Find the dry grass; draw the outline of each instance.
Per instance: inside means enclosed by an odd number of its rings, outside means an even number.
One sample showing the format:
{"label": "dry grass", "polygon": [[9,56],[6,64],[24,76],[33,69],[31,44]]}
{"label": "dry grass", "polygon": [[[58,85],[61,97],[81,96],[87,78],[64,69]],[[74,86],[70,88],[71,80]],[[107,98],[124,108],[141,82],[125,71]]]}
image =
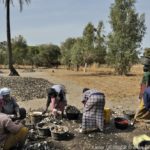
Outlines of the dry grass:
{"label": "dry grass", "polygon": [[88,72],[84,73],[83,71],[76,72],[74,71],[70,71],[62,69],[55,70],[55,74],[54,72],[53,74],[51,70],[49,70],[48,74],[52,76],[54,76],[60,78],[64,80],[73,81],[78,83],[78,85],[85,87],[94,88],[104,92],[107,98],[113,100],[118,100],[124,98],[138,97],[139,90],[140,88],[140,84],[143,72],[142,69],[142,65],[137,65],[133,67],[129,76],[119,76],[114,74],[112,69],[104,66],[101,67],[96,69],[90,68],[89,67]]}
{"label": "dry grass", "polygon": [[[53,76],[59,79],[73,82],[77,83],[78,86],[85,87],[94,88],[99,90],[105,93],[107,99],[112,100],[120,100],[125,98],[129,98],[138,97],[138,95],[140,88],[140,84],[142,77],[143,74],[142,65],[136,65],[135,67],[134,65],[129,76],[121,76],[115,75],[113,69],[105,66],[100,66],[102,67],[97,68],[97,66],[93,66],[90,68],[87,69],[89,70],[85,73],[82,71],[77,72],[60,68],[61,69],[36,69],[37,75],[38,78],[38,71],[42,71],[43,73],[43,77],[48,77]],[[4,68],[3,72],[6,73],[9,71],[5,69]],[[21,70],[17,70],[20,72],[21,72]],[[51,71],[54,70],[54,72]]]}

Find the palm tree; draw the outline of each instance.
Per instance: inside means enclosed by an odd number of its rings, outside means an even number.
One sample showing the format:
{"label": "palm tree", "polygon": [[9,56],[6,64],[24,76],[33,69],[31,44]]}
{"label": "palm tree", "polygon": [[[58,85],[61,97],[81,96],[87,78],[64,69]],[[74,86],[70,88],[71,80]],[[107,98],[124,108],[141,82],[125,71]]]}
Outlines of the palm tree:
{"label": "palm tree", "polygon": [[[3,0],[3,3],[5,3],[6,11],[6,20],[7,36],[7,41],[8,57],[8,63],[10,71],[10,74],[8,75],[13,76],[19,76],[18,72],[16,70],[13,65],[13,59],[12,52],[11,37],[10,21],[10,4],[13,3],[13,0]],[[28,5],[30,2],[30,0],[23,0],[19,0],[20,10],[21,12],[23,8],[23,2],[25,1]]]}

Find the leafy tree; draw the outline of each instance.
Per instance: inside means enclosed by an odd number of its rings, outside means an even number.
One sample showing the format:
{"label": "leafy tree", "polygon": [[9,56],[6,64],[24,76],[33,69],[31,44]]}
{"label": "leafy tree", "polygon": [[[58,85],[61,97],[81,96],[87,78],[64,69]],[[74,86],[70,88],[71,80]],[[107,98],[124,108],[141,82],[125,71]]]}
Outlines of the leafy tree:
{"label": "leafy tree", "polygon": [[93,60],[94,56],[94,27],[92,23],[88,23],[83,32],[83,61],[85,65],[85,70],[86,72],[86,67],[87,65],[92,63],[94,59]]}
{"label": "leafy tree", "polygon": [[20,64],[24,64],[24,62],[27,56],[28,51],[27,44],[27,43],[24,37],[20,35],[19,36],[12,39],[12,44],[14,59],[14,63]]}
{"label": "leafy tree", "polygon": [[95,43],[95,49],[94,47],[95,53],[94,60],[96,63],[103,64],[105,63],[106,51],[105,37],[104,34],[102,34],[104,27],[103,23],[101,20],[98,25],[97,29],[95,29],[96,33],[95,40],[94,45]]}
{"label": "leafy tree", "polygon": [[6,64],[6,56],[7,42],[5,40],[4,42],[0,42],[0,64]]}
{"label": "leafy tree", "polygon": [[61,55],[60,50],[60,48],[56,45],[55,45],[49,44],[51,45],[44,45],[40,46],[40,49],[39,58],[43,65],[49,67],[56,66],[56,67],[60,64],[59,60]]}
{"label": "leafy tree", "polygon": [[130,71],[131,67],[136,61],[138,57],[139,50],[137,49],[139,48],[146,29],[145,24],[144,14],[140,15],[136,12],[135,7],[134,5],[136,1],[134,0],[115,0],[115,3],[111,5],[110,18],[110,23],[112,28],[112,32],[109,36],[108,49],[108,58],[109,64],[111,64],[115,69],[117,73],[121,75],[126,74]]}
{"label": "leafy tree", "polygon": [[66,65],[69,70],[71,66],[71,50],[73,46],[76,41],[76,39],[74,38],[68,38],[68,40],[67,38],[65,42],[61,44],[61,62],[65,65]]}
{"label": "leafy tree", "polygon": [[[15,75],[19,76],[18,72],[16,70],[13,65],[12,49],[11,40],[11,36],[10,21],[10,4],[13,3],[13,0],[3,0],[4,4],[5,2],[6,10],[6,19],[7,33],[7,42],[8,56],[8,63],[10,71],[10,74],[8,75]],[[31,0],[19,0],[20,7],[20,11],[22,11],[23,5],[23,1],[24,1],[28,4],[30,1]]]}
{"label": "leafy tree", "polygon": [[79,71],[79,67],[83,64],[83,40],[80,38],[79,37],[73,46],[71,50],[71,60],[72,64],[76,66],[76,70]]}
{"label": "leafy tree", "polygon": [[33,66],[31,67],[33,68],[34,64],[36,67],[39,63],[39,61],[38,56],[40,52],[39,49],[39,47],[37,46],[28,46],[28,53],[27,53],[25,62],[29,65]]}

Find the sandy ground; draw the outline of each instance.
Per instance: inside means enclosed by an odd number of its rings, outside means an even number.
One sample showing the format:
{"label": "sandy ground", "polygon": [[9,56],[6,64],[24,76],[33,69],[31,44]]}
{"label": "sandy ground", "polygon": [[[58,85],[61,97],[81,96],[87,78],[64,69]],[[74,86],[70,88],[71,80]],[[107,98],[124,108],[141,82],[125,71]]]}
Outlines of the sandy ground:
{"label": "sandy ground", "polygon": [[[141,66],[135,66],[132,70],[131,75],[129,76],[117,76],[110,72],[110,69],[103,68],[100,70],[89,71],[85,73],[84,74],[81,70],[80,72],[70,71],[62,69],[37,69],[33,72],[26,71],[23,69],[18,69],[19,72],[21,76],[26,77],[34,77],[47,79],[49,81],[54,84],[64,84],[67,90],[67,96],[68,104],[74,105],[80,109],[83,107],[82,102],[81,104],[82,90],[85,87],[98,89],[100,91],[104,92],[106,97],[106,107],[110,107],[111,108],[115,107],[122,108],[126,110],[130,109],[135,110],[138,103],[137,98],[138,100],[139,86],[141,81],[142,75],[142,70]],[[25,106],[28,110],[29,108],[34,109],[40,107],[45,107],[46,99],[35,99],[31,101],[18,102],[21,104],[19,105]],[[4,70],[3,73],[4,76],[8,74],[8,70]]]}
{"label": "sandy ground", "polygon": [[[26,77],[32,77],[43,78],[55,84],[62,84],[66,86],[67,92],[67,96],[68,104],[73,105],[81,109],[83,106],[81,102],[82,90],[84,87],[95,88],[99,90],[104,92],[106,96],[106,107],[110,108],[114,111],[122,112],[124,110],[136,110],[138,103],[137,99],[139,90],[139,86],[142,76],[142,66],[135,66],[132,71],[130,76],[126,77],[127,76],[118,76],[114,75],[111,71],[106,68],[102,68],[102,70],[91,70],[87,73],[70,71],[61,69],[54,69],[54,73],[51,69],[38,69],[34,72],[23,71],[25,69],[20,69],[18,70],[21,76]],[[132,149],[132,141],[134,136],[146,133],[146,134],[150,134],[149,132],[147,132],[150,128],[144,125],[145,126],[138,125],[133,128],[132,126],[127,130],[120,130],[115,128],[113,123],[107,126],[106,127],[106,133],[96,133],[85,135],[80,134],[77,130],[79,128],[80,124],[76,122],[69,122],[68,125],[75,138],[69,141],[61,141],[57,143],[64,145],[65,149],[76,150],[95,150],[108,149],[113,150]],[[43,108],[45,107],[46,99],[33,99],[35,100],[23,101],[18,101],[19,105],[25,107],[27,110],[32,109]],[[2,75],[6,76],[8,74],[8,70],[4,70]]]}

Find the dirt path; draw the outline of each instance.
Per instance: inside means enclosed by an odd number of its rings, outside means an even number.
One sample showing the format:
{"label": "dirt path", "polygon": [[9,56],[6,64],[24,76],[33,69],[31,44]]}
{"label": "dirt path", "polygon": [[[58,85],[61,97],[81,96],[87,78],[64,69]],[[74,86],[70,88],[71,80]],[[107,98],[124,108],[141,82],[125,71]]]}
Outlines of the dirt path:
{"label": "dirt path", "polygon": [[[67,96],[68,104],[73,105],[74,105],[80,109],[82,108],[81,99],[81,94],[83,87],[80,86],[76,83],[72,81],[66,80],[60,79],[62,78],[55,77],[55,75],[51,75],[50,77],[49,72],[41,72],[35,71],[37,72],[30,72],[32,73],[28,72],[24,73],[25,72],[19,73],[22,75],[20,76],[27,77],[34,77],[41,78],[45,79],[54,84],[61,84],[65,85],[65,86],[67,90]],[[27,110],[30,108],[35,109],[41,107],[45,107],[46,99],[34,99],[29,101],[17,102],[22,106],[23,106],[27,108]]]}
{"label": "dirt path", "polygon": [[[122,131],[118,129],[115,128],[113,122],[107,128],[106,126],[106,130],[105,134],[101,133],[96,133],[84,135],[79,134],[76,130],[79,126],[81,124],[74,122],[68,122],[68,125],[66,125],[70,128],[70,132],[74,134],[74,138],[72,140],[68,141],[59,141],[59,144],[61,144],[65,146],[67,150],[87,150],[106,149],[110,150],[123,149],[132,149],[131,145],[134,136],[146,133],[146,134],[150,135],[150,133],[147,133],[147,129],[150,129],[148,126],[148,128],[144,126],[144,128],[139,127],[131,128]],[[47,79],[49,81],[55,84],[64,84],[67,90],[67,94],[68,104],[74,105],[75,106],[81,109],[83,106],[81,102],[81,97],[83,86],[81,86],[79,82],[71,80],[68,77],[68,80],[64,80],[64,76],[62,78],[60,72],[54,73],[53,74],[51,69],[47,70],[36,70],[36,72],[27,72],[19,71],[19,72],[22,77],[34,77]],[[135,97],[131,96],[133,97],[128,97],[120,98],[120,100],[116,101],[110,101],[106,96],[106,106],[111,108],[114,111],[118,111],[122,112],[124,110],[128,109],[135,110],[137,102]],[[28,111],[31,107],[31,109],[43,108],[45,107],[46,99],[33,99],[35,100],[23,101],[19,101],[20,106],[21,106],[25,107]],[[131,100],[135,98],[135,101]]]}
{"label": "dirt path", "polygon": [[[26,72],[20,71],[20,75],[24,77],[32,77],[43,78],[54,84],[64,84],[67,90],[67,96],[68,104],[73,105],[79,108],[80,109],[82,109],[83,106],[81,102],[82,94],[82,90],[84,87],[80,85],[81,84],[76,81],[70,80],[64,80],[64,78],[60,76],[62,75],[58,73],[60,72],[52,73],[52,72],[51,68],[47,70],[36,70],[36,72]],[[136,97],[124,97],[124,99],[121,99],[116,101],[112,101],[106,98],[106,107],[109,107],[115,111],[116,110],[121,110],[119,111],[128,110],[135,110],[137,105]],[[28,111],[30,109],[28,108],[35,109],[39,108],[44,108],[46,103],[46,99],[45,98],[43,99],[34,99],[30,101],[27,101],[19,102],[20,105],[27,108]],[[59,74],[59,76],[57,75]],[[133,100],[134,98],[134,102]]]}
{"label": "dirt path", "polygon": [[[88,79],[86,80],[82,80],[82,76],[79,75],[82,73],[77,74],[77,73],[65,70],[60,69],[56,70],[53,73],[52,69],[36,69],[35,72],[31,72],[30,70],[26,69],[19,69],[20,76],[25,77],[41,78],[45,79],[54,84],[64,84],[67,90],[67,96],[68,104],[73,105],[79,108],[80,109],[82,109],[83,106],[81,102],[82,94],[82,89],[85,87],[94,87],[99,90],[101,89],[101,85],[97,88],[95,86],[95,84],[101,84],[102,82],[96,79],[98,79],[99,78],[95,78],[94,82],[88,80],[93,77],[86,78]],[[126,89],[126,93],[130,92],[129,95],[123,96],[125,94],[119,92],[119,87],[114,87],[113,79],[112,82],[113,86],[109,88],[105,93],[106,97],[106,104],[105,106],[110,108],[115,111],[118,110],[122,111],[125,110],[136,110],[137,104],[138,106],[137,96],[133,96],[137,94],[131,90]],[[45,108],[46,102],[46,98],[42,98],[44,99],[35,99],[27,101],[19,101],[20,106],[24,107],[28,110],[30,109]],[[112,88],[112,93],[118,90],[118,95],[117,95],[113,98],[117,100],[116,101],[109,98],[108,94],[111,90],[111,88]],[[3,72],[2,76],[8,76],[8,72],[10,71],[5,69],[1,71]],[[135,80],[130,79],[126,82],[129,83],[132,81],[133,82]],[[139,77],[137,78],[134,79],[139,81]],[[132,83],[129,85],[132,86],[132,84]],[[137,85],[135,84],[133,84],[133,85]],[[107,84],[109,83],[104,83]],[[46,96],[46,91],[45,94]],[[82,81],[82,85],[81,83]]]}

